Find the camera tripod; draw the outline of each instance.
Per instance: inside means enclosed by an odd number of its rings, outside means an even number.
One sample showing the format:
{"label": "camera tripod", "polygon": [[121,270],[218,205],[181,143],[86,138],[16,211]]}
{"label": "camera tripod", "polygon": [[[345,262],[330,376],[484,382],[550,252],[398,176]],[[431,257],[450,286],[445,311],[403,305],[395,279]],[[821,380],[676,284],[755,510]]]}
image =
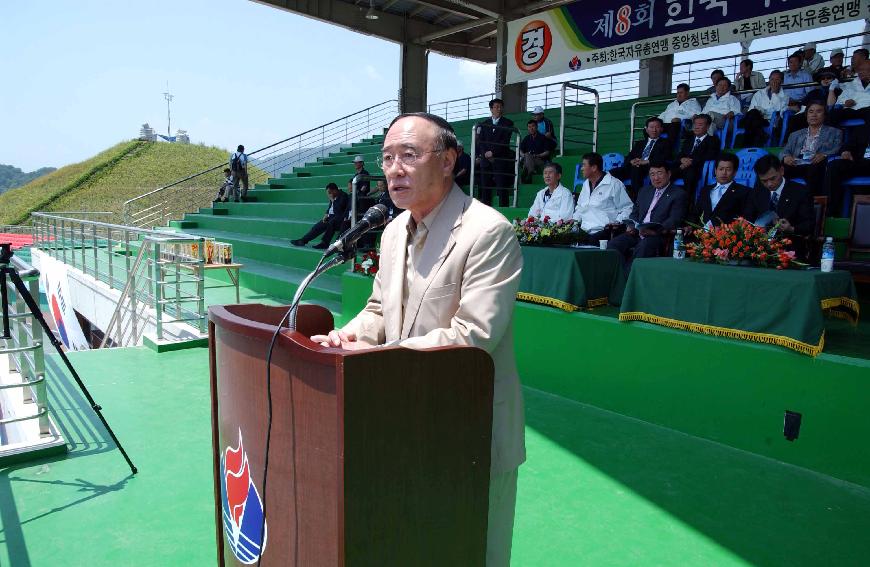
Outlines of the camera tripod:
{"label": "camera tripod", "polygon": [[2,303],[2,339],[11,339],[9,323],[9,310],[7,288],[7,277],[10,279],[34,317],[38,321],[44,332],[71,374],[93,410],[100,420],[129,466],[134,475],[138,471],[102,414],[102,407],[95,402],[75,369],[63,350],[60,342],[49,327],[42,313],[38,304],[25,285],[17,271],[10,266],[13,253],[10,243],[0,243],[0,299]]}

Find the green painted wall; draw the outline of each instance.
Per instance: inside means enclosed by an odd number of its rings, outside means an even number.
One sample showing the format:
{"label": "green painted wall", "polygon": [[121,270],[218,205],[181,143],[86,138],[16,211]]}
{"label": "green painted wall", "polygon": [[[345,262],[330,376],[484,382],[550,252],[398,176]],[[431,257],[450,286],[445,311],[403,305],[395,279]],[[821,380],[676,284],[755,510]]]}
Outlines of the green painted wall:
{"label": "green painted wall", "polygon": [[[514,325],[518,366],[524,385],[799,466],[870,487],[870,360],[822,354],[815,359],[777,347],[717,338],[641,323],[622,323],[613,318],[587,313],[567,313],[556,309],[517,302]],[[372,279],[349,273],[342,276],[343,320],[348,320],[365,305]],[[782,436],[784,410],[796,411],[803,415],[799,439],[789,442]]]}

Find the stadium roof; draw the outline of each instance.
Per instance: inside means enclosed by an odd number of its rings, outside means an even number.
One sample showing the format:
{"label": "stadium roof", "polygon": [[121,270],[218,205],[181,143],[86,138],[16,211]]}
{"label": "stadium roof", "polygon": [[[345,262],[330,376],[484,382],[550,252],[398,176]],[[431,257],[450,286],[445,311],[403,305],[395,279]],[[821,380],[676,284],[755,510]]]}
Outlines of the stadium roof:
{"label": "stadium roof", "polygon": [[[496,61],[496,38],[498,31],[498,19],[510,20],[572,2],[577,0],[548,0],[536,2],[526,2],[514,0],[255,0],[260,3],[303,15],[387,40],[403,43],[407,42],[420,44],[437,53],[489,63]],[[366,15],[377,15],[378,19],[368,19]]]}

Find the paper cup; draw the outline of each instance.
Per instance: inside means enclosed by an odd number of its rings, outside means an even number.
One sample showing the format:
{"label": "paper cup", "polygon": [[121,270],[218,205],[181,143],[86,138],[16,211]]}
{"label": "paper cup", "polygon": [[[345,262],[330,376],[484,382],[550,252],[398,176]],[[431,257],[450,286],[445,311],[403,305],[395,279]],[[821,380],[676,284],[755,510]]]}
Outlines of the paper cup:
{"label": "paper cup", "polygon": [[607,249],[608,241],[609,240],[599,240],[599,246],[601,250],[605,250]]}

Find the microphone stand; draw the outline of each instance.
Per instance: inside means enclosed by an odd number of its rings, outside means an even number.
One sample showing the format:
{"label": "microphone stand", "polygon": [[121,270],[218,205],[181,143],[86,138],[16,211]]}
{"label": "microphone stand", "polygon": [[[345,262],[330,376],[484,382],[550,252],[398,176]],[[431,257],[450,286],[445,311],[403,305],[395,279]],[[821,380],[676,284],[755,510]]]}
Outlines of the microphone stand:
{"label": "microphone stand", "polygon": [[292,331],[296,331],[296,320],[298,305],[305,290],[314,280],[325,272],[332,268],[355,258],[356,252],[356,246],[354,245],[337,251],[337,255],[324,264],[325,257],[323,257],[318,265],[300,284],[295,293],[288,316],[288,328]]}
{"label": "microphone stand", "polygon": [[9,320],[7,289],[7,276],[12,282],[34,317],[43,329],[45,335],[53,346],[67,368],[92,409],[101,422],[130,468],[132,474],[136,474],[138,471],[103,415],[101,406],[97,404],[63,350],[60,342],[48,325],[35,298],[31,295],[17,271],[9,265],[14,254],[11,249],[11,244],[0,244],[0,292],[2,292],[2,322],[3,334],[0,338],[5,339],[11,339],[8,318]]}

